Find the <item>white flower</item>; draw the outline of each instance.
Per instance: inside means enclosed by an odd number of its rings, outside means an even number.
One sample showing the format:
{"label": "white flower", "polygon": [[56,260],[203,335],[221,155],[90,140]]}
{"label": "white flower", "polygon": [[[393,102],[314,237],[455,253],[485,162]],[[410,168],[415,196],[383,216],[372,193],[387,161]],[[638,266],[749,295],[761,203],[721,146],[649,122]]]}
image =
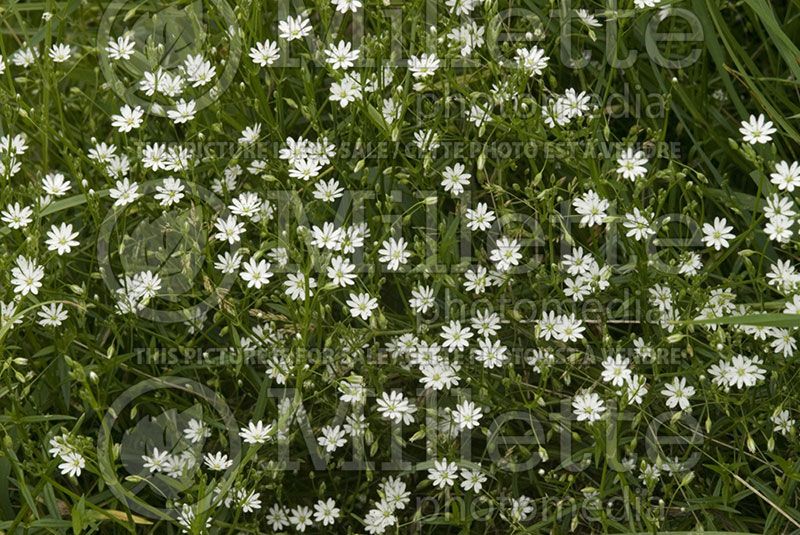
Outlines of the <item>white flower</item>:
{"label": "white flower", "polygon": [[626,235],[628,237],[633,237],[635,240],[640,241],[654,235],[656,231],[651,228],[651,223],[639,209],[638,207],[635,207],[632,213],[625,213],[623,225],[627,230]]}
{"label": "white flower", "polygon": [[750,116],[748,121],[742,121],[739,131],[743,136],[743,141],[752,144],[763,144],[772,140],[771,134],[776,132],[771,121],[766,121],[763,114],[759,114],[757,118],[753,115]]}
{"label": "white flower", "polygon": [[352,317],[361,317],[361,319],[367,321],[372,315],[372,311],[376,309],[378,306],[377,300],[366,293],[355,294],[351,292],[345,304],[351,309],[349,311]]}
{"label": "white flower", "polygon": [[425,314],[435,303],[434,294],[434,290],[428,286],[418,286],[412,290],[412,297],[409,301],[409,305],[417,314]]}
{"label": "white flower", "polygon": [[735,355],[729,365],[730,386],[735,386],[740,389],[745,386],[749,387],[753,386],[759,381],[765,379],[765,370],[759,367],[760,360],[757,357],[753,359],[740,355]]}
{"label": "white flower", "polygon": [[328,498],[326,501],[318,500],[314,507],[314,520],[318,523],[320,523],[324,526],[333,525],[340,515],[340,509],[336,507],[336,502],[332,499]]}
{"label": "white flower", "polygon": [[687,410],[691,405],[689,399],[691,397],[695,394],[695,389],[691,386],[687,386],[686,379],[675,377],[672,383],[666,384],[664,389],[660,393],[668,398],[666,403],[669,408],[674,408],[678,405],[681,410]]}
{"label": "white flower", "polygon": [[237,252],[232,255],[230,252],[225,252],[224,254],[218,255],[217,260],[214,265],[215,269],[219,270],[224,274],[232,274],[239,270],[242,259],[241,255]]}
{"label": "white flower", "polygon": [[11,283],[14,287],[14,292],[23,296],[30,294],[37,295],[39,290],[42,286],[41,280],[44,278],[44,268],[32,260],[21,255],[16,258],[16,265],[11,271],[12,278]]}
{"label": "white flower", "polygon": [[465,215],[468,221],[467,227],[472,231],[479,230],[485,231],[490,228],[492,223],[496,218],[494,212],[488,209],[488,204],[481,202],[479,202],[474,210],[472,209],[467,209]]}
{"label": "white flower", "polygon": [[6,210],[0,213],[0,219],[12,229],[16,229],[25,228],[32,220],[33,211],[30,207],[26,206],[21,207],[19,203],[15,203],[7,205]]}
{"label": "white flower", "polygon": [[165,471],[169,463],[170,456],[168,451],[161,451],[157,448],[154,448],[151,455],[142,455],[141,457],[144,462],[143,467],[149,470],[150,473]]}
{"label": "white flower", "polygon": [[440,65],[440,61],[436,55],[423,53],[421,56],[412,56],[408,61],[408,67],[415,79],[423,79],[434,75]]}
{"label": "white flower", "polygon": [[340,40],[338,45],[330,44],[324,52],[327,57],[326,62],[331,65],[334,70],[345,70],[353,67],[354,63],[359,58],[359,49],[352,50],[352,46],[351,43]]}
{"label": "white flower", "polygon": [[298,506],[291,510],[291,514],[289,517],[289,521],[298,532],[305,532],[307,527],[313,524],[310,507],[304,506]]}
{"label": "white flower", "polygon": [[285,21],[280,21],[278,25],[279,33],[280,37],[289,41],[297,40],[309,35],[312,29],[310,25],[309,19],[301,16],[293,17],[289,16]]}
{"label": "white flower", "polygon": [[344,438],[344,430],[338,425],[332,427],[327,425],[322,428],[322,437],[317,438],[317,442],[324,448],[327,453],[332,453],[346,444],[348,440]]}
{"label": "white flower", "polygon": [[261,509],[260,493],[242,490],[237,493],[237,498],[239,501],[239,505],[243,513],[249,513]]}
{"label": "white flower", "polygon": [[206,453],[204,457],[204,463],[211,471],[221,471],[227,469],[233,465],[233,460],[228,458],[227,456],[221,452],[217,452],[216,454]]}
{"label": "white flower", "polygon": [[790,164],[786,161],[781,161],[775,165],[775,172],[771,174],[771,182],[777,186],[779,190],[784,191],[793,192],[796,187],[800,187],[800,164],[795,161]]}
{"label": "white flower", "polygon": [[589,190],[582,196],[573,200],[573,205],[577,213],[582,216],[580,222],[580,226],[586,226],[590,227],[602,224],[607,216],[606,212],[610,205],[608,201],[600,197],[593,190]]}
{"label": "white flower", "polygon": [[64,308],[62,303],[52,303],[45,306],[40,309],[37,314],[40,317],[39,324],[46,327],[59,327],[68,317],[68,312]]}
{"label": "white flower", "polygon": [[702,263],[701,256],[696,253],[685,253],[680,257],[680,262],[678,267],[679,273],[688,277],[696,276],[702,267]]}
{"label": "white flower", "polygon": [[55,44],[50,47],[48,54],[54,63],[62,63],[68,61],[71,56],[71,49],[68,45],[64,44]]}
{"label": "white flower", "polygon": [[142,165],[146,168],[155,171],[162,169],[167,169],[169,165],[167,155],[166,145],[157,143],[145,146],[142,152]]}
{"label": "white flower", "polygon": [[575,396],[572,403],[573,408],[573,412],[576,416],[578,421],[587,421],[590,423],[600,420],[605,409],[603,400],[594,392],[589,391]]}
{"label": "white flower", "polygon": [[344,77],[341,81],[331,83],[329,99],[334,102],[338,102],[341,108],[345,107],[349,104],[362,97],[361,87],[358,81],[350,77]]}
{"label": "white flower", "polygon": [[46,242],[49,251],[56,251],[58,255],[62,255],[71,252],[72,248],[78,246],[79,242],[74,239],[78,237],[78,232],[72,232],[73,228],[71,224],[62,223],[60,227],[53,224],[47,234],[48,238]]}
{"label": "white flower", "polygon": [[452,414],[453,419],[459,429],[471,429],[475,428],[482,417],[482,410],[470,401],[464,401],[456,407],[456,410]]}
{"label": "white flower", "polygon": [[441,336],[444,341],[442,345],[450,352],[458,351],[466,349],[469,345],[469,339],[474,335],[468,327],[462,327],[460,322],[456,320],[451,320],[448,325],[442,327],[442,332]]}
{"label": "white flower", "polygon": [[194,100],[185,101],[184,99],[180,99],[176,104],[176,108],[173,110],[168,110],[167,113],[168,117],[176,124],[182,124],[190,121],[195,117],[196,111],[196,104]]}
{"label": "white flower", "polygon": [[84,467],[85,469],[85,459],[81,454],[73,451],[65,454],[61,459],[63,462],[58,466],[62,474],[72,477],[79,477]]}
{"label": "white flower", "polygon": [[248,426],[240,429],[239,436],[243,438],[244,442],[250,444],[261,444],[269,440],[273,427],[272,423],[264,425],[260,420],[254,424],[252,421],[248,423]]}
{"label": "white flower", "polygon": [[211,82],[216,74],[216,68],[200,54],[194,55],[188,54],[183,65],[188,81],[192,83],[192,87],[201,87]]}
{"label": "white flower", "polygon": [[138,191],[139,185],[136,181],[132,182],[127,178],[123,178],[123,179],[115,182],[115,187],[110,189],[109,192],[110,197],[115,200],[113,207],[118,207],[125,206],[132,203],[142,196]]}
{"label": "white flower", "polygon": [[497,270],[503,272],[510,270],[511,267],[519,265],[519,260],[523,257],[519,251],[521,247],[519,243],[516,239],[511,239],[503,235],[496,243],[490,254],[490,260],[495,263]]}
{"label": "white flower", "polygon": [[428,479],[432,480],[435,487],[442,488],[453,486],[457,478],[457,472],[458,468],[455,462],[448,463],[447,459],[445,458],[440,461],[434,461],[434,467],[428,470]]}
{"label": "white flower", "polygon": [[109,40],[108,44],[105,50],[109,53],[109,58],[113,60],[129,60],[133,54],[136,43],[131,40],[129,35],[123,35],[115,40],[113,39]]}
{"label": "white flower", "polygon": [[322,167],[316,158],[300,158],[292,161],[292,165],[289,171],[289,176],[295,178],[307,181],[319,175],[321,171]]}
{"label": "white flower", "polygon": [[385,418],[400,423],[411,424],[414,420],[414,414],[416,411],[416,406],[407,400],[401,392],[393,391],[388,394],[385,391],[378,400],[377,398],[378,412]]}
{"label": "white flower", "polygon": [[796,348],[796,341],[789,330],[780,328],[773,328],[770,333],[773,338],[770,344],[773,349],[776,353],[780,353],[787,358],[793,355]]}
{"label": "white flower", "polygon": [[465,172],[465,166],[460,163],[456,163],[453,167],[447,166],[443,173],[443,178],[441,184],[447,192],[450,192],[453,196],[457,196],[464,192],[464,186],[468,185],[471,177],[471,174]]}
{"label": "white flower", "polygon": [[269,524],[273,531],[282,531],[284,527],[286,527],[290,525],[288,517],[288,510],[278,504],[273,504],[266,516],[267,523]]}
{"label": "white flower", "polygon": [[250,49],[249,55],[253,61],[253,62],[262,67],[271,65],[281,57],[276,43],[269,40],[267,40],[262,43],[256,43],[256,46]]}
{"label": "white flower", "polygon": [[247,282],[247,287],[259,289],[268,283],[273,274],[270,270],[271,264],[263,259],[256,261],[255,257],[244,263],[242,267],[243,271],[240,273],[240,277]]}
{"label": "white flower", "polygon": [[336,7],[336,11],[340,13],[344,13],[351,12],[355,13],[362,5],[361,0],[332,0],[332,4]]}
{"label": "white flower", "polygon": [[779,432],[784,436],[792,432],[796,421],[790,417],[789,411],[784,409],[771,417],[771,420],[774,425],[774,432]]}
{"label": "white flower", "polygon": [[589,27],[600,27],[601,24],[594,15],[589,13],[586,9],[577,9],[576,14],[583,24]]}
{"label": "white flower", "polygon": [[459,384],[459,379],[455,371],[451,365],[444,362],[438,362],[430,364],[424,364],[419,368],[423,376],[420,381],[426,388],[430,388],[437,390],[448,389]]}
{"label": "white flower", "polygon": [[531,77],[536,76],[540,76],[548,64],[549,57],[544,55],[544,50],[540,49],[536,46],[531,47],[533,48],[527,49],[521,48],[516,50],[517,62],[518,66],[525,71]]}
{"label": "white flower", "polygon": [[192,418],[188,423],[188,427],[183,430],[183,434],[185,438],[194,444],[200,443],[207,438],[211,436],[211,431],[205,423],[194,418]]}
{"label": "white flower", "polygon": [[34,47],[23,46],[23,47],[17,50],[11,57],[11,61],[17,66],[28,68],[33,65],[40,54],[38,48]]}
{"label": "white flower", "polygon": [[331,179],[327,181],[321,180],[315,184],[314,198],[327,203],[331,203],[342,196],[344,192],[344,189],[340,187],[340,183],[335,179]]}
{"label": "white flower", "polygon": [[327,249],[337,251],[341,249],[342,243],[344,236],[344,230],[341,228],[337,228],[332,222],[325,222],[322,228],[315,225],[312,229],[312,245],[320,249]]}
{"label": "white flower", "polygon": [[299,301],[305,301],[307,295],[309,297],[313,296],[313,288],[316,288],[317,284],[315,279],[311,277],[306,278],[305,274],[300,272],[296,273],[288,273],[286,282],[284,280],[285,291],[285,295],[289,296],[292,300]]}
{"label": "white flower", "polygon": [[784,216],[777,216],[768,221],[764,228],[764,232],[768,235],[769,239],[781,243],[788,243],[793,234],[791,228],[794,224],[794,221]]}
{"label": "white flower", "polygon": [[460,485],[466,492],[471,490],[477,493],[481,491],[483,483],[487,482],[487,477],[479,470],[468,470],[464,469],[461,472],[462,481]]}
{"label": "white flower", "polygon": [[383,263],[387,263],[387,268],[391,271],[397,271],[400,265],[406,264],[408,259],[411,255],[407,250],[407,244],[402,236],[396,240],[392,237],[382,243],[382,247],[378,250],[379,256],[379,261]]}
{"label": "white flower", "polygon": [[630,359],[624,358],[619,354],[613,358],[609,356],[603,361],[602,366],[603,366],[602,377],[603,381],[609,382],[614,386],[621,386],[631,380],[631,370],[629,369]]}
{"label": "white flower", "polygon": [[332,282],[338,286],[343,287],[349,286],[355,284],[355,275],[353,274],[355,267],[348,259],[341,256],[336,256],[331,258],[331,263],[327,270],[327,276]]}
{"label": "white flower", "polygon": [[648,392],[648,388],[646,384],[646,378],[641,375],[634,375],[626,382],[622,391],[618,392],[618,395],[626,397],[629,403],[637,404],[641,404],[644,398]]}
{"label": "white flower", "polygon": [[241,135],[238,140],[238,143],[244,145],[250,145],[256,142],[259,138],[262,126],[259,122],[255,124],[247,127],[241,132]]}
{"label": "white flower", "polygon": [[214,225],[218,232],[213,236],[217,239],[233,244],[239,242],[241,234],[245,232],[244,223],[240,223],[235,216],[229,215],[227,219],[217,218]]}
{"label": "white flower", "polygon": [[493,341],[485,336],[484,338],[478,340],[478,349],[474,351],[475,359],[483,364],[484,368],[491,369],[502,366],[508,358],[506,354],[507,352],[507,347],[501,344],[499,340]]}
{"label": "white flower", "polygon": [[727,222],[725,218],[715,217],[713,227],[711,224],[705,223],[702,228],[704,235],[701,240],[708,246],[713,248],[718,251],[729,247],[729,243],[728,240],[735,238],[735,235],[730,232],[734,228],[731,226],[727,226]]}
{"label": "white flower", "polygon": [[792,218],[797,215],[794,209],[794,204],[792,199],[789,196],[783,197],[776,194],[773,195],[765,199],[764,215],[769,219],[780,217]]}
{"label": "white flower", "polygon": [[156,186],[157,194],[154,196],[155,200],[159,201],[160,205],[166,207],[179,203],[184,197],[184,186],[181,181],[172,177],[167,177],[160,185]]}
{"label": "white flower", "polygon": [[618,166],[617,173],[626,179],[633,181],[644,176],[647,171],[645,166],[648,161],[643,151],[636,151],[635,153],[633,148],[627,148],[620,156],[617,160]]}
{"label": "white flower", "polygon": [[233,214],[247,218],[255,222],[260,221],[260,217],[263,204],[257,193],[250,192],[243,193],[233,200],[229,208]]}
{"label": "white flower", "polygon": [[112,116],[112,126],[117,128],[119,132],[126,133],[138,128],[141,126],[144,113],[140,105],[133,108],[125,104],[120,110],[120,114]]}

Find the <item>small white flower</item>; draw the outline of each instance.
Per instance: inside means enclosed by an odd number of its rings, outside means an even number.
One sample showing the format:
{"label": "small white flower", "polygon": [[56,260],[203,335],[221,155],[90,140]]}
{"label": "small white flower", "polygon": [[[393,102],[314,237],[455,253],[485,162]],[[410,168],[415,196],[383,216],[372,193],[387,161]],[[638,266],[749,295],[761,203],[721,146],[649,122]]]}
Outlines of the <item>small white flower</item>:
{"label": "small white flower", "polygon": [[715,217],[713,225],[705,223],[702,228],[704,235],[701,240],[708,246],[713,248],[718,251],[729,247],[729,240],[734,239],[735,235],[730,232],[734,227],[728,226],[725,218]]}
{"label": "small white flower", "polygon": [[448,463],[447,459],[445,458],[440,461],[434,461],[434,467],[428,470],[428,479],[432,480],[435,487],[442,488],[453,486],[457,479],[458,466],[453,462]]}
{"label": "small white flower", "polygon": [[682,410],[688,409],[691,405],[689,399],[691,397],[695,394],[695,389],[691,386],[687,386],[686,379],[675,377],[672,383],[666,384],[664,389],[660,393],[668,398],[666,402],[668,408],[675,408],[677,405]]}
{"label": "small white flower", "polygon": [[62,255],[71,252],[72,248],[81,245],[77,240],[78,232],[73,232],[73,225],[63,223],[59,226],[53,225],[47,233],[48,238],[46,242],[49,251],[56,251],[58,255]]}
{"label": "small white flower", "polygon": [[297,40],[309,35],[312,30],[309,19],[300,16],[294,17],[289,16],[286,20],[279,22],[278,28],[280,37],[289,41]]}
{"label": "small white flower", "polygon": [[776,132],[772,122],[766,120],[763,114],[759,114],[757,118],[752,114],[747,121],[742,121],[739,131],[743,136],[743,141],[752,144],[763,144],[772,140],[771,134]]}
{"label": "small white flower", "polygon": [[242,272],[240,273],[240,277],[247,282],[247,287],[259,289],[268,283],[273,274],[270,270],[271,268],[271,264],[262,259],[257,261],[255,258],[252,258],[242,265]]}
{"label": "small white flower", "polygon": [[340,40],[338,45],[330,44],[324,52],[326,56],[326,62],[331,65],[334,70],[345,70],[354,66],[354,62],[359,58],[359,50],[353,50],[351,43]]}
{"label": "small white flower", "polygon": [[324,526],[333,525],[340,515],[340,509],[336,507],[336,502],[332,499],[328,498],[326,501],[318,500],[314,507],[314,520],[318,523],[320,523]]}
{"label": "small white flower", "polygon": [[412,56],[408,61],[408,67],[415,79],[423,79],[434,75],[440,65],[440,61],[436,55],[423,53],[421,56]]}
{"label": "small white flower", "polygon": [[144,112],[141,107],[137,106],[133,108],[125,104],[120,110],[120,114],[112,116],[112,126],[117,128],[119,132],[126,133],[139,128],[143,121]]}
{"label": "small white flower", "polygon": [[181,124],[186,123],[194,119],[196,112],[196,104],[194,100],[185,101],[184,99],[180,99],[176,104],[176,108],[173,110],[168,110],[167,113],[168,117],[176,124]]}
{"label": "small white flower", "polygon": [[465,470],[467,469],[461,471],[461,475],[462,481],[460,486],[466,491],[480,492],[484,483],[487,481],[487,477],[478,470]]}
{"label": "small white flower", "polygon": [[460,196],[464,191],[464,186],[468,185],[471,177],[471,174],[465,172],[465,167],[462,163],[457,163],[453,166],[447,166],[443,173],[443,178],[441,184],[447,192],[449,192],[454,196]]}
{"label": "small white flower", "polygon": [[68,45],[64,44],[55,44],[50,47],[48,54],[54,63],[62,63],[68,61],[71,56],[71,49]]}
{"label": "small white flower", "polygon": [[15,266],[11,271],[12,278],[11,283],[14,287],[14,292],[23,296],[30,294],[37,295],[39,290],[42,286],[41,280],[44,278],[44,268],[32,260],[21,255],[16,258]]}
{"label": "small white flower", "polygon": [[644,176],[647,171],[645,166],[648,161],[643,151],[636,151],[635,153],[633,148],[627,148],[620,156],[617,161],[618,165],[617,173],[626,179],[633,181]]}
{"label": "small white flower", "polygon": [[470,401],[464,401],[456,407],[456,410],[452,414],[453,419],[459,429],[471,429],[475,428],[482,417],[482,410]]}
{"label": "small white flower", "polygon": [[496,218],[494,212],[488,209],[488,205],[481,202],[477,204],[475,209],[467,209],[465,214],[468,221],[467,227],[472,231],[479,230],[484,231],[490,228],[492,223]]}
{"label": "small white flower", "polygon": [[59,327],[68,317],[68,312],[64,308],[62,303],[52,303],[45,306],[40,309],[37,314],[40,319],[38,323],[43,326],[48,327]]}
{"label": "small white flower", "polygon": [[244,442],[250,444],[261,444],[269,440],[273,427],[272,423],[264,425],[260,419],[257,423],[249,422],[247,427],[240,428],[239,436],[243,438]]}
{"label": "small white flower", "polygon": [[590,423],[600,420],[605,409],[603,400],[595,393],[590,391],[575,396],[572,403],[573,408],[573,412],[576,416],[578,421],[587,421]]}
{"label": "small white flower", "polygon": [[377,300],[366,293],[354,294],[356,293],[351,293],[345,304],[351,309],[349,311],[352,317],[361,317],[361,319],[367,321],[372,316],[373,310],[377,309],[378,305]]}
{"label": "small white flower", "polygon": [[217,452],[216,454],[206,453],[204,457],[204,463],[211,471],[222,471],[230,468],[233,464],[233,460],[228,458],[227,456],[221,452]]}
{"label": "small white flower", "polygon": [[253,62],[262,67],[268,66],[273,64],[281,57],[276,43],[269,40],[267,40],[262,43],[256,43],[256,46],[250,49],[249,55],[253,61]]}
{"label": "small white flower", "polygon": [[80,476],[82,471],[85,466],[85,458],[79,453],[73,451],[65,454],[61,459],[63,462],[58,466],[62,474],[72,477],[76,477]]}

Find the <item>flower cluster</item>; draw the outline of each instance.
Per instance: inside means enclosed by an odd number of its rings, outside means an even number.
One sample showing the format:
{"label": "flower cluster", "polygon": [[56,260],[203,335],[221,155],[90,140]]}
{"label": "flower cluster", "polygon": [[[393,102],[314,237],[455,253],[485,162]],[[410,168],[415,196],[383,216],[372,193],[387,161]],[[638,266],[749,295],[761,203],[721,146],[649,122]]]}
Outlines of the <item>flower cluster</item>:
{"label": "flower cluster", "polygon": [[[727,529],[784,532],[800,525],[796,488],[798,395],[796,377],[800,305],[796,192],[800,192],[795,74],[791,44],[791,7],[635,0],[621,6],[515,5],[503,1],[449,0],[396,5],[340,0],[309,5],[232,0],[124,10],[77,2],[5,8],[0,64],[0,370],[5,462],[16,487],[0,511],[0,524],[62,527],[66,507],[74,531],[105,529],[262,532],[340,531],[378,535],[431,526],[478,532],[643,532]],[[688,22],[706,33],[682,62],[672,57],[686,45],[659,47]]]}

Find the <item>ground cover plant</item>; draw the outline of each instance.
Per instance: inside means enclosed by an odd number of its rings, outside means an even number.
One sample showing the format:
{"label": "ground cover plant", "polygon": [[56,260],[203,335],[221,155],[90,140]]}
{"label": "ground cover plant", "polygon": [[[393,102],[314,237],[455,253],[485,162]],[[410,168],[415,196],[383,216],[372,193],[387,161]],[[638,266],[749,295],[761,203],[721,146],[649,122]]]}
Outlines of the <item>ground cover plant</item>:
{"label": "ground cover plant", "polygon": [[0,531],[4,533],[644,533],[667,532],[796,533],[800,530],[800,448],[797,441],[800,302],[798,255],[800,3],[757,0],[512,1],[508,0],[342,0],[6,1],[0,7]]}

